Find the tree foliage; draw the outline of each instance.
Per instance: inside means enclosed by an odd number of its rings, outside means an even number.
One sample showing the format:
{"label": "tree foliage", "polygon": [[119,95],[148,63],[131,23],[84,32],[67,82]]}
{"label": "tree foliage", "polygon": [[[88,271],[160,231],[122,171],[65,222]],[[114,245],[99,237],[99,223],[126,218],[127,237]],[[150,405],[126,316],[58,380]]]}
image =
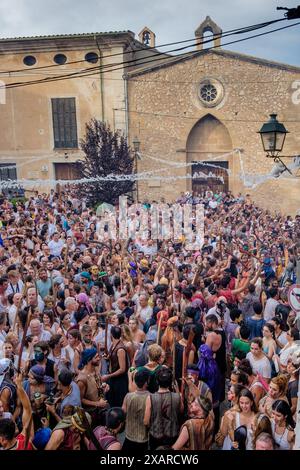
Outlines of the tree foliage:
{"label": "tree foliage", "polygon": [[[107,124],[95,119],[93,119],[86,124],[86,131],[85,138],[80,141],[80,146],[85,155],[83,160],[77,161],[77,169],[81,178],[86,178],[105,177],[109,175],[128,175],[133,173],[134,160],[127,142],[126,138],[117,131],[112,131]],[[133,181],[97,181],[80,185],[79,190],[81,195],[87,197],[88,204],[93,205],[99,202],[105,202],[115,204],[120,196],[132,191],[135,184]]]}

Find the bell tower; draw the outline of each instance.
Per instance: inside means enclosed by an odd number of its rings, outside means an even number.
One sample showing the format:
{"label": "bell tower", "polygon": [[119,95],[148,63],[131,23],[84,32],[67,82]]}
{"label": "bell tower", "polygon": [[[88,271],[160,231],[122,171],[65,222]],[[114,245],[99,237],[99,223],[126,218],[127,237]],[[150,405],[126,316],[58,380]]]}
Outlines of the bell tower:
{"label": "bell tower", "polygon": [[[200,43],[203,42],[204,38],[204,33],[209,32],[210,32],[215,35],[213,39],[215,48],[216,47],[221,46],[221,42],[222,30],[208,15],[203,22],[199,25],[195,32],[196,42],[196,43]],[[198,50],[202,50],[203,48],[203,44],[196,44],[196,49]]]}
{"label": "bell tower", "polygon": [[149,29],[151,28],[145,27],[141,30],[141,31],[138,36],[139,37],[139,41],[145,45],[145,46],[154,47],[155,47],[155,38],[156,36],[154,32]]}

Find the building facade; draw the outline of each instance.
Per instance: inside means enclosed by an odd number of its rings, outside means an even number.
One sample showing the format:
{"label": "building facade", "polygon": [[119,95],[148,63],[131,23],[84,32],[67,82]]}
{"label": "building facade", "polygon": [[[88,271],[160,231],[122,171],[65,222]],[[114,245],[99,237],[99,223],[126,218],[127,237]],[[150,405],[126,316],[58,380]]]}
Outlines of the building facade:
{"label": "building facade", "polygon": [[[294,214],[300,209],[300,179],[286,173],[276,179],[269,176],[275,163],[265,157],[258,131],[271,113],[276,113],[289,131],[283,153],[289,155],[300,155],[300,68],[224,50],[221,46],[222,29],[208,17],[195,31],[196,49],[181,56],[159,55],[155,45],[155,34],[147,27],[142,28],[137,41],[132,31],[8,39],[0,39],[0,81],[6,88],[0,87],[0,179],[26,180],[28,188],[46,191],[55,186],[56,180],[77,178],[74,162],[83,156],[79,140],[84,137],[86,124],[92,117],[106,122],[114,129],[127,134],[130,145],[135,139],[140,142],[139,158],[136,163],[139,175],[138,198],[156,200],[162,197],[169,201],[176,199],[181,192],[192,191],[202,193],[209,189],[248,193],[258,203],[273,210]],[[204,34],[208,31],[214,34],[214,49],[202,49]]]}
{"label": "building facade", "polygon": [[135,39],[135,35],[131,31],[9,39],[0,39],[0,78],[2,87],[0,91],[0,174],[1,180],[14,179],[27,180],[26,187],[46,191],[55,186],[55,180],[77,178],[74,162],[82,157],[79,140],[85,135],[85,125],[92,117],[106,122],[115,130],[119,130],[127,135],[128,129],[126,106],[127,100],[127,84],[123,79],[124,72],[135,68],[135,60],[142,58],[147,48],[146,37],[143,43]]}
{"label": "building facade", "polygon": [[[139,200],[145,197],[156,200],[162,197],[171,202],[183,191],[203,192],[207,189],[230,190],[235,194],[239,193],[250,194],[255,202],[273,211],[280,211],[294,215],[300,208],[300,179],[294,171],[293,176],[286,173],[278,178],[269,177],[275,162],[266,158],[258,132],[271,113],[277,113],[279,121],[284,123],[289,132],[286,138],[283,154],[293,156],[300,155],[300,98],[300,68],[228,51],[219,48],[208,50],[202,49],[198,42],[198,52],[166,60],[162,63],[132,71],[127,74],[129,103],[128,112],[130,139],[137,137],[140,142],[140,159],[138,163],[138,172],[151,172],[139,184]],[[208,16],[195,32],[197,41],[203,39],[203,34],[208,30],[215,34],[215,46],[220,44],[221,30]],[[294,160],[285,159],[286,165]]]}

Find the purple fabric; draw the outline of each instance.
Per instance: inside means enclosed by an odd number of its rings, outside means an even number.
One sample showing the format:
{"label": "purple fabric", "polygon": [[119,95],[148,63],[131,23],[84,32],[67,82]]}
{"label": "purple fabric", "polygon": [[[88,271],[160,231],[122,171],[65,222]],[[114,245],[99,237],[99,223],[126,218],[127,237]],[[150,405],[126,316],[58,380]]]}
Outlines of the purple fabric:
{"label": "purple fabric", "polygon": [[35,379],[39,382],[50,383],[54,382],[53,378],[49,377],[50,376],[45,375],[45,369],[41,366],[37,364],[37,365],[32,366],[29,371],[30,372],[31,372]]}
{"label": "purple fabric", "polygon": [[213,356],[213,352],[210,347],[205,344],[200,346],[198,353],[199,353],[199,360],[197,365],[199,372],[199,379],[205,382],[209,387],[212,393],[213,402],[217,402],[219,399],[221,390],[220,389],[220,373],[216,362]]}
{"label": "purple fabric", "polygon": [[132,269],[130,269],[130,276],[133,277],[137,277],[137,273],[136,269],[137,267],[135,263],[134,262],[130,262],[129,264]]}
{"label": "purple fabric", "polygon": [[89,298],[86,293],[81,293],[76,296],[76,300],[81,304],[83,304],[89,309],[91,306],[89,299]]}

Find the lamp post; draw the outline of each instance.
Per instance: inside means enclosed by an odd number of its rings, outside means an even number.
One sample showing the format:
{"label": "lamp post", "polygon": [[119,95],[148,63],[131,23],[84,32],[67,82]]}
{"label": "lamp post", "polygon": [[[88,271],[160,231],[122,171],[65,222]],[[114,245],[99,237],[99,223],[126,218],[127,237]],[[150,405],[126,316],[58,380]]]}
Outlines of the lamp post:
{"label": "lamp post", "polygon": [[[139,154],[140,146],[140,142],[137,136],[135,136],[132,142],[133,144],[135,160],[135,172],[137,175],[138,171],[138,167],[137,162],[139,158],[140,160]],[[138,190],[138,182],[136,179],[136,195],[137,203],[139,199]]]}
{"label": "lamp post", "polygon": [[266,158],[273,158],[274,162],[280,162],[287,171],[292,174],[290,170],[281,160],[284,156],[279,156],[279,153],[281,153],[283,148],[286,136],[288,132],[285,127],[282,123],[278,122],[277,118],[277,114],[270,114],[270,118],[268,122],[263,124],[263,125],[258,133],[260,134],[264,151],[266,152]]}
{"label": "lamp post", "polygon": [[[291,156],[287,156],[279,155],[282,151],[284,144],[286,136],[288,132],[285,127],[282,123],[278,122],[276,114],[271,114],[268,122],[263,125],[259,132],[261,136],[264,151],[266,152],[266,158],[273,158],[275,162],[280,162],[283,167],[291,174],[292,174],[289,168],[282,162],[281,158],[291,158]],[[295,441],[294,450],[300,450],[300,381],[298,387],[297,411],[296,413],[297,419],[295,431],[296,438]],[[296,265],[297,281],[299,284],[300,268],[300,258],[297,259],[298,253],[298,245],[296,248]]]}

